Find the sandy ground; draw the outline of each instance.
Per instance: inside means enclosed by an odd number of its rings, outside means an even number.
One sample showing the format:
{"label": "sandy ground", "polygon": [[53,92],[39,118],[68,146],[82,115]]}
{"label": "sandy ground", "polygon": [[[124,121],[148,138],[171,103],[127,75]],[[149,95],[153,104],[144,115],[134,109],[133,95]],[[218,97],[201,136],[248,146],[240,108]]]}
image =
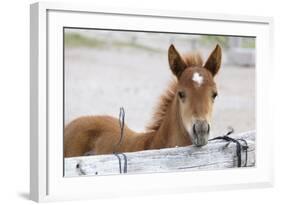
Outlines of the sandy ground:
{"label": "sandy ground", "polygon": [[[168,66],[167,58],[167,54],[131,49],[130,48],[124,49],[99,50],[87,48],[66,48],[65,53],[65,121],[67,123],[77,117],[84,115],[110,115],[118,117],[120,107],[123,106],[126,111],[126,122],[129,127],[137,131],[143,131],[145,127],[150,121],[153,111],[159,97],[167,87],[172,76]],[[236,133],[255,129],[255,69],[250,68],[222,65],[221,71],[217,77],[218,90],[219,94],[215,102],[212,126],[212,137],[225,133],[228,126],[234,127]]]}

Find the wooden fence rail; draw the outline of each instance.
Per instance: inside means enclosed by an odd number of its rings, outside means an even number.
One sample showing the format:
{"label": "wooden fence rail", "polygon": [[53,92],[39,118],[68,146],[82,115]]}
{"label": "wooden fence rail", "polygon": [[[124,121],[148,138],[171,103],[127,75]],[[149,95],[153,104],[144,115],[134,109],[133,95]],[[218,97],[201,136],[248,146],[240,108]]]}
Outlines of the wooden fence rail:
{"label": "wooden fence rail", "polygon": [[[142,173],[164,172],[198,170],[204,169],[205,170],[230,168],[237,167],[237,161],[236,144],[231,142],[227,142],[223,140],[216,140],[208,142],[208,145],[201,147],[190,146],[184,147],[168,148],[157,150],[151,150],[135,152],[125,153],[127,160],[127,173],[131,174]],[[121,154],[117,155],[122,159],[119,161],[117,156],[112,154],[107,155],[89,156],[67,158],[64,159],[65,164],[64,175],[66,177],[97,175],[111,175],[120,174],[120,167],[124,172],[125,158]],[[242,151],[241,156],[241,165],[244,166],[251,167],[255,166],[255,131],[250,131],[248,132],[230,136],[235,139],[243,139],[247,141],[248,145],[247,154],[246,151]]]}

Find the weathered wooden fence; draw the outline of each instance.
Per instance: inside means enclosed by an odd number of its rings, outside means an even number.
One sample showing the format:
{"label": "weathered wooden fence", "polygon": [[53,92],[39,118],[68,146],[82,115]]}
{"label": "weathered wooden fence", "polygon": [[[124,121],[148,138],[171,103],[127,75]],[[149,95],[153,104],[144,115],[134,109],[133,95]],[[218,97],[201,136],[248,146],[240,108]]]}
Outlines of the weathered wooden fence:
{"label": "weathered wooden fence", "polygon": [[[217,169],[232,168],[237,166],[237,148],[235,143],[229,142],[222,140],[217,140],[211,141],[206,146],[200,147],[191,146],[183,147],[169,148],[157,150],[151,150],[135,152],[125,153],[126,158],[120,154],[117,156],[113,154],[105,155],[65,158],[65,168],[64,173],[65,177],[97,175],[109,175],[120,174],[120,169],[124,170],[125,167],[127,172],[131,174],[140,173],[167,172],[178,171],[199,170],[203,169],[206,170]],[[242,139],[246,140],[248,147],[247,151],[242,150],[241,155],[241,165],[244,166],[251,167],[255,166],[255,131],[252,131],[231,136],[233,139]],[[125,162],[127,158],[127,163]]]}

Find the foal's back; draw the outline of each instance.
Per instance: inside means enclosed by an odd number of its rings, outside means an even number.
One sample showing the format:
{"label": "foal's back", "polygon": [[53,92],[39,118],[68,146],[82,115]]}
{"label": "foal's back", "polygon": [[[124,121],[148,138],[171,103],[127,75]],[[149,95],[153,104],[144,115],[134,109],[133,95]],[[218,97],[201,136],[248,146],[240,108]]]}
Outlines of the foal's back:
{"label": "foal's back", "polygon": [[70,157],[81,156],[89,154],[91,155],[104,154],[110,154],[114,152],[129,152],[135,150],[141,150],[145,149],[146,143],[145,144],[147,138],[145,133],[137,133],[128,128],[125,124],[124,129],[124,136],[120,144],[118,144],[120,141],[120,129],[119,120],[113,117],[109,116],[87,116],[78,118],[70,123],[65,127],[64,138],[64,157]]}
{"label": "foal's back", "polygon": [[[95,154],[100,153],[100,154],[109,152],[110,146],[97,146],[99,143],[99,138],[102,138],[107,141],[110,145],[118,143],[118,133],[120,132],[119,123],[117,119],[109,116],[87,116],[81,117],[76,119],[70,123],[65,127],[64,140],[64,156],[67,157],[81,156],[87,153]],[[131,133],[131,129],[125,128],[127,133]]]}

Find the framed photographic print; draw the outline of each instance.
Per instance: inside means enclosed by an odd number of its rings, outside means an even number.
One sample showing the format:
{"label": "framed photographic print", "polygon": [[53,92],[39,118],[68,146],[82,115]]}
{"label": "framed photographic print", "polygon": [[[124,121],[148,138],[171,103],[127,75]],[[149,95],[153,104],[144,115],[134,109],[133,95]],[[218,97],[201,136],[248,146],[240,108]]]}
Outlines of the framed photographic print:
{"label": "framed photographic print", "polygon": [[271,114],[264,107],[270,107],[270,82],[272,34],[272,19],[267,17],[257,17],[165,11],[98,8],[92,5],[55,4],[51,3],[37,3],[31,5],[31,143],[30,195],[32,200],[43,201],[123,196],[153,193],[165,193],[223,189],[272,186],[273,180],[273,168],[271,147],[273,143],[270,125]]}

